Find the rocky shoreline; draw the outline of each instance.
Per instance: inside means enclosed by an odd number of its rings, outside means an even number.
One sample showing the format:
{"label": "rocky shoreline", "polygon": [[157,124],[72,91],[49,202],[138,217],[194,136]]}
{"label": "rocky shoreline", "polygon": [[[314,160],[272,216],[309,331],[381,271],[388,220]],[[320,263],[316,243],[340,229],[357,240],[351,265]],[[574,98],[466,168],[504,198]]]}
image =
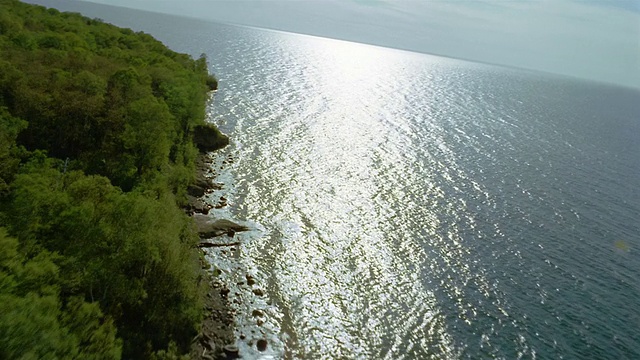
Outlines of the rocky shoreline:
{"label": "rocky shoreline", "polygon": [[221,208],[227,205],[226,199],[221,198],[217,204],[210,204],[204,197],[213,191],[222,189],[223,184],[214,183],[213,162],[214,154],[202,152],[198,155],[196,162],[196,178],[194,182],[188,189],[187,203],[184,207],[185,212],[193,218],[201,241],[198,245],[201,252],[200,262],[203,270],[206,274],[204,281],[206,281],[206,294],[204,306],[205,315],[200,333],[193,340],[189,357],[193,359],[200,359],[205,360],[238,358],[238,352],[233,331],[234,315],[227,298],[229,291],[227,287],[217,276],[217,270],[212,268],[205,258],[205,248],[215,244],[219,246],[237,246],[239,242],[227,243],[214,243],[214,238],[224,235],[231,237],[238,231],[244,231],[248,228],[227,220],[213,218],[209,213],[212,208]]}
{"label": "rocky shoreline", "polygon": [[[198,156],[196,164],[196,180],[188,189],[188,201],[184,208],[185,212],[192,217],[200,238],[198,246],[201,252],[201,266],[206,274],[207,290],[204,307],[205,315],[200,333],[193,340],[190,355],[190,359],[232,359],[241,357],[241,350],[237,347],[238,341],[245,342],[259,352],[267,350],[269,344],[265,337],[249,339],[242,332],[237,340],[234,334],[235,324],[235,312],[230,302],[230,288],[219,276],[223,270],[211,266],[206,257],[215,257],[213,250],[228,254],[237,254],[241,245],[241,237],[236,234],[252,230],[247,226],[231,220],[217,217],[222,209],[230,205],[224,195],[225,185],[214,180],[226,165],[233,163],[233,158],[227,157],[220,163],[220,154],[202,151]],[[256,280],[251,274],[246,273],[241,285],[249,287],[253,296],[260,297],[264,296],[264,290],[256,286]],[[257,319],[257,326],[261,326],[263,313],[254,309],[252,316]],[[239,298],[235,296],[232,301],[238,302]]]}

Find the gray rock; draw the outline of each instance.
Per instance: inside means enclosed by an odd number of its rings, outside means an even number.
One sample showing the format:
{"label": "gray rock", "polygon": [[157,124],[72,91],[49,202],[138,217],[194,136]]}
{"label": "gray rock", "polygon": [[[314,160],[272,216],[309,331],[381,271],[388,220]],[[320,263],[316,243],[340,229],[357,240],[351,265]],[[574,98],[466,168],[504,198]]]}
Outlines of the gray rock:
{"label": "gray rock", "polygon": [[215,350],[215,345],[213,341],[207,341],[203,339],[201,342],[202,346],[206,349],[212,351],[210,350]]}
{"label": "gray rock", "polygon": [[249,228],[229,220],[223,219],[214,219],[208,216],[196,214],[193,217],[196,224],[197,230],[200,236],[204,238],[208,238],[220,236],[229,233],[231,230],[235,233],[249,230]]}
{"label": "gray rock", "polygon": [[186,209],[189,211],[196,213],[208,214],[209,210],[210,210],[210,206],[200,199],[197,198],[191,195],[187,195],[187,202]]}
{"label": "gray rock", "polygon": [[237,346],[233,344],[229,344],[224,346],[223,350],[226,355],[231,358],[237,358],[239,354],[239,350]]}
{"label": "gray rock", "polygon": [[194,183],[190,185],[187,189],[188,194],[195,197],[201,197],[210,190],[216,188],[216,184],[214,184],[212,180],[206,177],[201,173],[196,176]]}

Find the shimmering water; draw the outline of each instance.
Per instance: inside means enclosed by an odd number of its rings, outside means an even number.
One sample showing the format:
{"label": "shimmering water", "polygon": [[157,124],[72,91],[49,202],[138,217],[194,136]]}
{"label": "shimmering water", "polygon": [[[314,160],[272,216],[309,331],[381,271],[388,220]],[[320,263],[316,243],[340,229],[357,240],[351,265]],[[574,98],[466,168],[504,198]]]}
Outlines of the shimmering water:
{"label": "shimmering water", "polygon": [[240,257],[268,284],[273,305],[266,313],[275,320],[285,356],[349,358],[640,358],[640,282],[640,226],[640,93],[352,43],[255,30],[228,28],[227,44],[211,46],[222,86],[214,101],[213,117],[234,139],[233,183],[236,189],[235,214],[262,224],[264,233],[242,247]]}
{"label": "shimmering water", "polygon": [[[266,294],[250,301],[241,285],[229,295],[239,312],[236,334],[247,336],[238,342],[247,357],[401,359],[555,358],[640,359],[640,92],[431,56],[307,36],[187,21],[183,19],[152,15],[110,18],[104,12],[100,17],[152,33],[177,50],[194,54],[207,53],[221,85],[209,108],[209,118],[231,136],[232,144],[219,157],[233,160],[220,174],[231,207],[219,213],[248,221],[257,229],[240,237],[243,243],[235,254],[236,264],[222,262],[224,276],[232,282],[242,281],[247,271],[254,275]],[[271,342],[267,352],[259,353],[251,341],[264,336]],[[260,327],[250,311],[261,308]]]}

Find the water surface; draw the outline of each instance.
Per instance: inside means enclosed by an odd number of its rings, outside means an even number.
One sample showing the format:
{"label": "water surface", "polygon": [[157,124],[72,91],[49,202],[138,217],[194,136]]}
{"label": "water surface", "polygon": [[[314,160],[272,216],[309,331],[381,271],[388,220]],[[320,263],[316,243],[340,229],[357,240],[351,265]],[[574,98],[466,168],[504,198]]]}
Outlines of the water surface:
{"label": "water surface", "polygon": [[[246,272],[251,272],[266,295],[252,298],[246,286],[235,287],[230,296],[239,313],[236,331],[242,351],[249,357],[399,359],[640,358],[640,224],[640,92],[633,90],[334,40],[129,12],[106,13],[102,7],[101,18],[151,33],[176,50],[194,54],[206,53],[221,84],[208,109],[208,118],[231,136],[232,144],[220,154],[220,159],[234,159],[220,174],[230,206],[219,215],[248,220],[257,230],[240,236],[243,243],[238,252],[223,255],[236,261],[219,263],[230,283],[242,282]],[[269,338],[268,352],[255,351],[256,338]],[[263,313],[259,317],[250,313],[258,307]]]}

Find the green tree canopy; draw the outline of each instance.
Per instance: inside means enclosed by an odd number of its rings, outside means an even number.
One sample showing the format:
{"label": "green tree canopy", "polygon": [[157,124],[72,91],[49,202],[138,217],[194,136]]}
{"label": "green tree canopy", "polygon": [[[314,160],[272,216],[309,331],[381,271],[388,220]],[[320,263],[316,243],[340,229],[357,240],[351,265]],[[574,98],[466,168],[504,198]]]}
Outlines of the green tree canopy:
{"label": "green tree canopy", "polygon": [[191,220],[177,207],[194,177],[196,149],[192,141],[194,128],[204,125],[204,107],[208,91],[218,82],[208,74],[205,56],[197,60],[171,50],[147,34],[109,25],[99,20],[10,0],[0,0],[0,358],[23,359],[87,358],[91,359],[144,358],[167,352],[185,352],[202,319],[202,289],[198,286],[200,274],[195,246],[197,239]]}

